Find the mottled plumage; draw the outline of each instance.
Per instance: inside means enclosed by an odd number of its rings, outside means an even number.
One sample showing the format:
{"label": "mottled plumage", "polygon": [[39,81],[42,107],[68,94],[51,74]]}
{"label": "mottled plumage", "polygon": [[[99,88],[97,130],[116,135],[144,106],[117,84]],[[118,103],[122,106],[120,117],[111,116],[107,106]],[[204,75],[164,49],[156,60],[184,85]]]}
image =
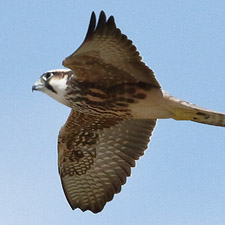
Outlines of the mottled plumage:
{"label": "mottled plumage", "polygon": [[72,109],[70,114],[65,124],[60,130],[58,138],[58,166],[63,188],[68,201],[73,209],[79,208],[84,211],[89,210],[96,213],[102,210],[106,203],[112,199],[115,193],[119,193],[122,185],[126,183],[126,179],[131,173],[131,167],[135,167],[135,161],[143,155],[148,143],[157,119],[172,118],[176,120],[188,120],[218,126],[225,126],[225,114],[215,112],[201,108],[193,104],[174,98],[162,90],[151,69],[142,62],[139,54],[132,42],[116,27],[113,16],[106,19],[105,13],[101,12],[96,26],[96,14],[92,13],[88,31],[83,44],[71,55],[63,61],[63,65],[72,70],[56,70],[45,72],[33,86],[31,90],[39,90]]}

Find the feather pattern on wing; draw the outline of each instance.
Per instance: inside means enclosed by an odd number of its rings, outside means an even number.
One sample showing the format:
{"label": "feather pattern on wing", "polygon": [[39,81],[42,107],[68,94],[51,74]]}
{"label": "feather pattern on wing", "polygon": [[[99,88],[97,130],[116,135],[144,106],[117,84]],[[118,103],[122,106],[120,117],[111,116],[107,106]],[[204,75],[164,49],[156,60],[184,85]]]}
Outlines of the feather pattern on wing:
{"label": "feather pattern on wing", "polygon": [[113,15],[107,20],[103,10],[100,14],[98,22],[96,27],[96,17],[94,11],[92,14],[87,34],[83,44],[71,55],[63,61],[63,65],[73,70],[79,80],[84,80],[92,82],[101,82],[106,86],[113,83],[118,84],[126,82],[143,81],[157,88],[161,88],[155,77],[153,71],[141,61],[141,57],[130,39],[128,39],[126,35],[122,34],[120,30],[116,26]]}
{"label": "feather pattern on wing", "polygon": [[126,183],[126,177],[131,175],[131,167],[135,167],[135,162],[139,157],[143,155],[156,122],[156,120],[123,120],[120,118],[99,118],[76,112],[72,110],[70,115],[65,125],[60,130],[58,141],[58,149],[59,157],[58,162],[62,185],[68,201],[73,209],[78,208],[84,210],[90,210],[95,213],[101,211],[106,203],[112,199],[115,193],[119,193],[122,185]]}

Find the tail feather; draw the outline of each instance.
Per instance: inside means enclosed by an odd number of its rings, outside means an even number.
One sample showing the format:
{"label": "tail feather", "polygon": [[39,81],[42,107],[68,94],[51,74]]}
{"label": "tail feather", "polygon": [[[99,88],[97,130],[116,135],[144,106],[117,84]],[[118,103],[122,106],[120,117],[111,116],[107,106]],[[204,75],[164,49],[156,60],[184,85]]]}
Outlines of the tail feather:
{"label": "tail feather", "polygon": [[198,106],[191,103],[185,101],[181,101],[181,100],[171,96],[170,97],[167,93],[163,95],[170,101],[171,101],[172,110],[171,111],[173,119],[178,120],[188,120],[200,123],[202,123],[217,126],[221,126],[225,127],[225,114],[223,113],[217,112],[202,108]]}
{"label": "tail feather", "polygon": [[175,108],[173,112],[174,114],[174,119],[179,120],[190,120],[195,122],[207,124],[217,126],[221,126],[225,127],[225,114],[212,111],[198,107],[193,107],[192,103],[191,105],[190,103],[190,108]]}

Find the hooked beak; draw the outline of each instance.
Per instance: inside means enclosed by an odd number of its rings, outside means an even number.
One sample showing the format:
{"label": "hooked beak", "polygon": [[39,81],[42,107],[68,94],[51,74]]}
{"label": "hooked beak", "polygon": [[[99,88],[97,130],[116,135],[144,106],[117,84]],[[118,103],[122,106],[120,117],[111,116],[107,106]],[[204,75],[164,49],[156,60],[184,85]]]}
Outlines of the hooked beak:
{"label": "hooked beak", "polygon": [[36,81],[32,87],[32,92],[35,91],[41,91],[44,87],[44,85],[41,79],[40,79]]}

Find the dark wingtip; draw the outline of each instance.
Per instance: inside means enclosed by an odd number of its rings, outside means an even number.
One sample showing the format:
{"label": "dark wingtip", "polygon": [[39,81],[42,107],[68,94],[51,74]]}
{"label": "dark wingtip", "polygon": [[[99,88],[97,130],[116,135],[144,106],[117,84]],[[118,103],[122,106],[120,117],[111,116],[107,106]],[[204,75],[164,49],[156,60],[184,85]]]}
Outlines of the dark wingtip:
{"label": "dark wingtip", "polygon": [[99,16],[99,18],[104,18],[106,21],[106,15],[104,11],[102,9]]}
{"label": "dark wingtip", "polygon": [[107,24],[115,24],[115,21],[113,16],[111,15],[108,19]]}
{"label": "dark wingtip", "polygon": [[84,40],[85,41],[93,36],[95,32],[98,32],[100,34],[101,32],[112,30],[116,29],[116,26],[114,18],[112,15],[106,21],[106,15],[104,11],[102,10],[100,13],[99,18],[97,24],[96,23],[96,15],[94,11],[92,12],[88,29],[86,36]]}
{"label": "dark wingtip", "polygon": [[112,15],[108,18],[107,23],[108,30],[112,30],[112,31],[116,29],[116,26],[115,21],[113,16]]}
{"label": "dark wingtip", "polygon": [[85,40],[91,36],[94,32],[96,24],[96,16],[94,10],[91,15],[90,21],[87,33],[85,39]]}
{"label": "dark wingtip", "polygon": [[106,15],[103,10],[102,12],[101,10],[99,17],[96,29],[96,31],[101,31],[103,29],[106,22]]}

